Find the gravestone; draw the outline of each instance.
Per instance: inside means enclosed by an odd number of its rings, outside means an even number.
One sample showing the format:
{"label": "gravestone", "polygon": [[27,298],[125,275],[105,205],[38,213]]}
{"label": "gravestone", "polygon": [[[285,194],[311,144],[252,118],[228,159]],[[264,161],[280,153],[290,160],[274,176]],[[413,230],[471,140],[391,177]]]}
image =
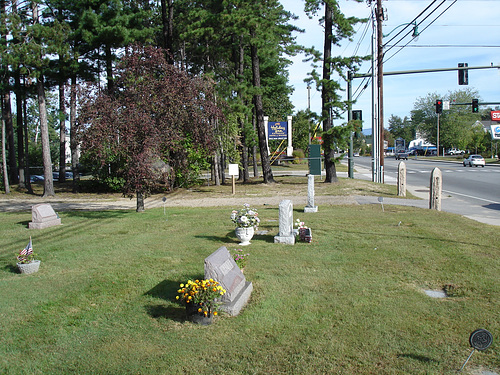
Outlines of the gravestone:
{"label": "gravestone", "polygon": [[238,315],[241,310],[248,302],[253,286],[251,282],[246,281],[245,277],[230,254],[226,247],[223,246],[207,257],[204,265],[205,275],[205,279],[213,279],[219,282],[226,292],[221,299],[223,304],[220,309],[232,316]]}
{"label": "gravestone", "polygon": [[401,161],[398,165],[398,169],[397,188],[397,195],[400,196],[405,197],[406,195],[406,165],[405,163]]}
{"label": "gravestone", "polygon": [[282,200],[279,205],[279,234],[274,237],[274,243],[282,243],[294,245],[295,243],[295,234],[293,226],[294,225],[293,218],[293,203],[289,200]]}
{"label": "gravestone", "polygon": [[314,204],[315,193],[314,188],[314,175],[309,174],[308,177],[308,192],[307,205],[304,209],[305,214],[306,213],[311,213],[316,212],[318,211],[318,207]]}
{"label": "gravestone", "polygon": [[38,204],[33,206],[32,207],[32,222],[29,223],[29,229],[42,229],[53,226],[61,225],[61,220],[55,212],[50,204]]}
{"label": "gravestone", "polygon": [[430,184],[429,208],[441,211],[441,207],[442,185],[442,174],[439,168],[434,168],[431,173]]}

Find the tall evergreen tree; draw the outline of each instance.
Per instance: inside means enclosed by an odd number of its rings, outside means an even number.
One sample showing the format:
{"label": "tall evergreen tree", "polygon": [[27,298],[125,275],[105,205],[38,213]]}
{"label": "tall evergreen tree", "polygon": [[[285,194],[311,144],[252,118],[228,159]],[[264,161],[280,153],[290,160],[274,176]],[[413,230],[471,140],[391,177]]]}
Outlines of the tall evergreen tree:
{"label": "tall evergreen tree", "polygon": [[363,58],[358,57],[345,58],[332,56],[332,46],[340,46],[341,41],[347,38],[351,41],[355,32],[354,25],[365,20],[354,17],[346,17],[341,10],[338,0],[305,0],[305,9],[307,14],[311,15],[316,14],[324,6],[324,26],[325,34],[324,41],[323,56],[317,51],[309,50],[315,57],[315,61],[322,61],[322,76],[320,77],[315,70],[310,74],[322,92],[322,100],[323,142],[326,174],[325,182],[329,183],[337,181],[334,152],[336,143],[346,141],[338,138],[351,133],[334,127],[333,120],[340,118],[346,108],[346,104],[339,93],[342,89],[340,82],[332,79],[332,73],[337,73],[340,78],[346,80],[345,70],[354,71]]}

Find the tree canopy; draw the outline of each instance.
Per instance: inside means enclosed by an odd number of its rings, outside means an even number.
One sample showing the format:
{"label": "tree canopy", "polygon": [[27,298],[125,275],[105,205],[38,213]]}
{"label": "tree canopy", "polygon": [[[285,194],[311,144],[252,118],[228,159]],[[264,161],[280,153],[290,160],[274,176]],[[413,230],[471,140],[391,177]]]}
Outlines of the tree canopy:
{"label": "tree canopy", "polygon": [[165,58],[165,51],[159,48],[134,46],[128,49],[119,66],[116,77],[116,89],[114,93],[99,88],[84,91],[88,94],[83,100],[80,122],[82,145],[82,152],[86,152],[99,162],[98,166],[105,171],[113,167],[118,176],[123,177],[125,182],[123,192],[130,196],[136,195],[138,200],[138,210],[143,209],[142,198],[150,193],[151,189],[160,184],[172,184],[176,171],[186,171],[190,152],[207,152],[213,150],[215,122],[223,120],[222,115],[216,104],[212,82],[205,79],[190,76],[167,62]]}

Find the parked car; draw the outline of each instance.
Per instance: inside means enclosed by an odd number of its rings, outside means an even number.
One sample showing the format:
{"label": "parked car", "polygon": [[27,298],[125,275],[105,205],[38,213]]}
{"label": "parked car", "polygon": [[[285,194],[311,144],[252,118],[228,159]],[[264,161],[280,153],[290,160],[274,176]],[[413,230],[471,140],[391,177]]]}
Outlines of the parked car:
{"label": "parked car", "polygon": [[449,149],[447,153],[450,155],[464,155],[465,153],[465,151],[457,149]]}
{"label": "parked car", "polygon": [[485,166],[485,162],[484,158],[480,155],[473,154],[468,157],[469,158],[464,159],[463,163],[464,167],[466,166],[470,166],[468,167],[476,166],[474,167],[480,166],[484,167]]}
{"label": "parked car", "polygon": [[406,151],[402,150],[398,150],[396,154],[395,155],[395,159],[398,160],[405,159],[403,160],[408,160],[408,153]]}

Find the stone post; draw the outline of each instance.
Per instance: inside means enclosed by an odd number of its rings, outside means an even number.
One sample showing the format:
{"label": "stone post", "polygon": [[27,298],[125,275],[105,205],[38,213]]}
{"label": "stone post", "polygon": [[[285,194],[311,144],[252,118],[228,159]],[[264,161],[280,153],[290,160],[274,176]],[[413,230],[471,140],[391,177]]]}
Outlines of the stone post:
{"label": "stone post", "polygon": [[403,161],[398,164],[398,172],[397,191],[397,195],[399,196],[406,197],[406,165]]}
{"label": "stone post", "polygon": [[318,207],[314,204],[315,193],[314,188],[314,175],[308,175],[308,190],[307,205],[304,209],[304,213],[316,212],[318,211]]}
{"label": "stone post", "polygon": [[431,173],[430,184],[430,189],[429,208],[441,211],[441,207],[442,185],[442,174],[439,168],[434,168]]}

